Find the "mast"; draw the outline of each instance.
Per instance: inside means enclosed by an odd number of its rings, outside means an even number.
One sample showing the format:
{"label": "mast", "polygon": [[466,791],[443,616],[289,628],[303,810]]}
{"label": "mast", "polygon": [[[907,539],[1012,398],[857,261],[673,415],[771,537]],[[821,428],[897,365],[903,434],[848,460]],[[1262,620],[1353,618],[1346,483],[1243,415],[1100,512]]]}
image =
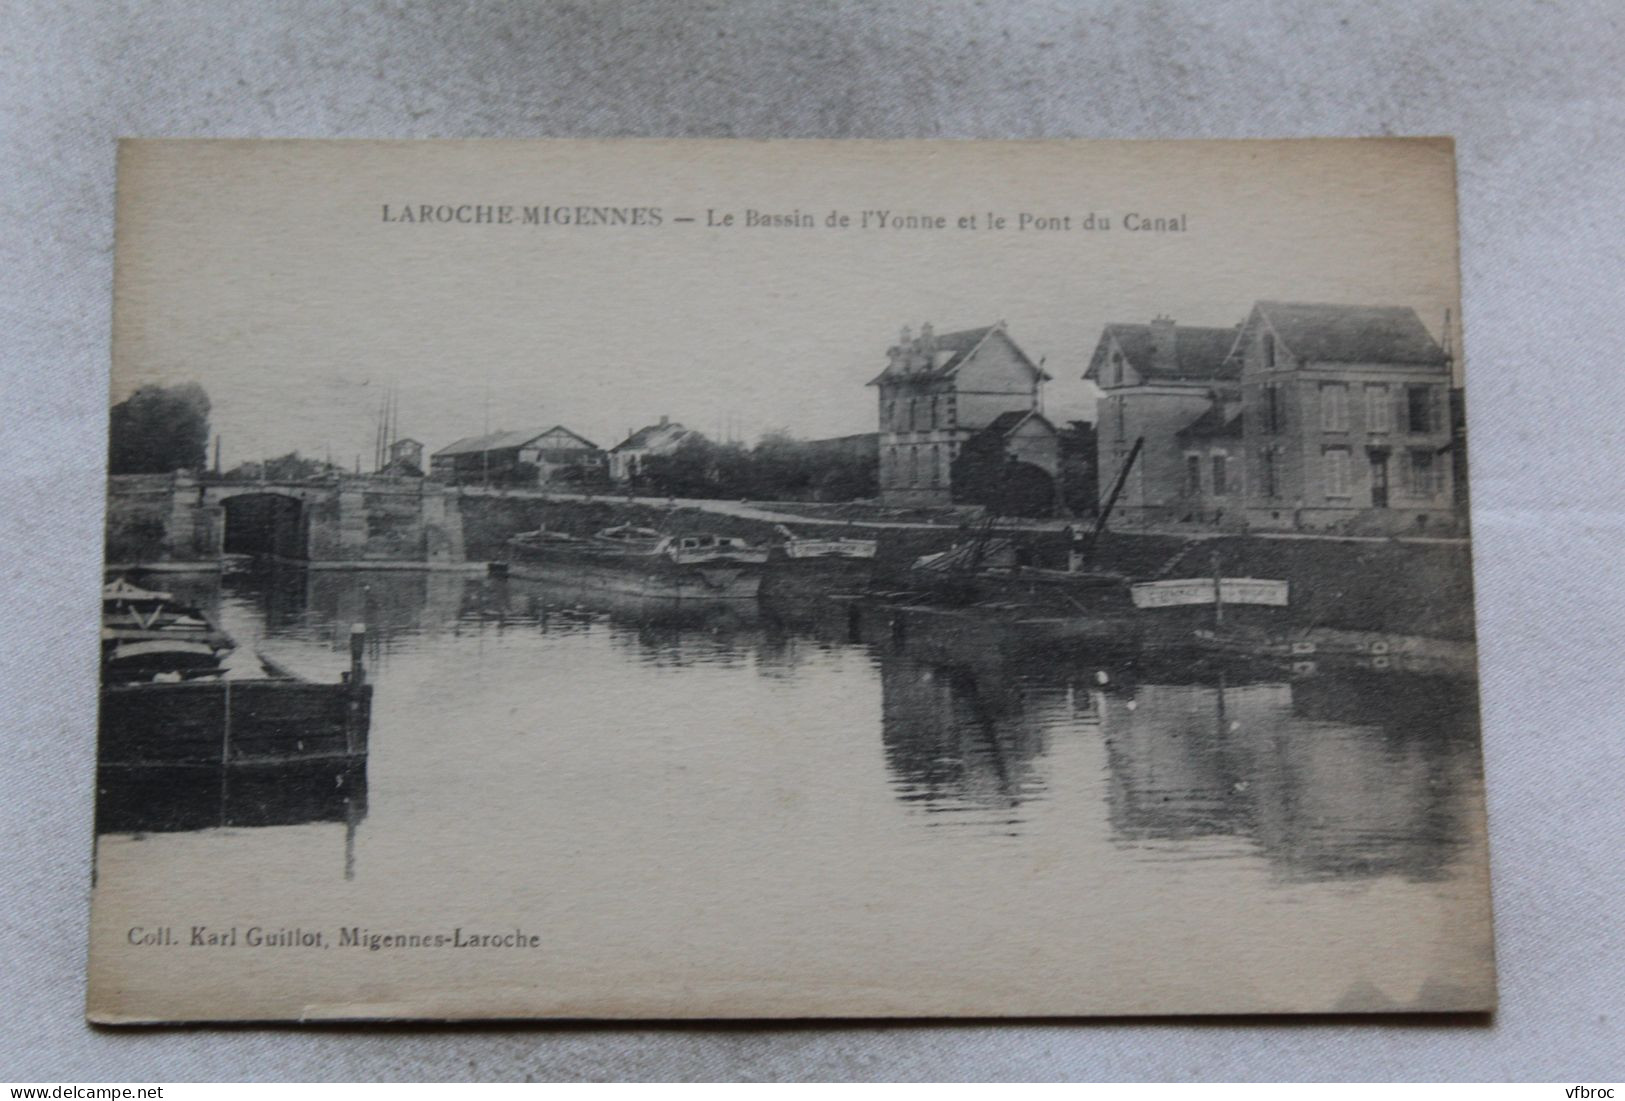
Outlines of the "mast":
{"label": "mast", "polygon": [[384,412],[386,399],[381,399],[380,406],[375,421],[374,444],[374,454],[372,470],[375,474],[382,466],[382,458],[384,423]]}
{"label": "mast", "polygon": [[1100,511],[1094,528],[1089,537],[1084,549],[1085,562],[1092,564],[1095,546],[1105,529],[1112,511],[1120,494],[1126,483],[1130,471],[1143,448],[1145,437],[1139,436],[1135,441],[1115,479],[1107,499]]}

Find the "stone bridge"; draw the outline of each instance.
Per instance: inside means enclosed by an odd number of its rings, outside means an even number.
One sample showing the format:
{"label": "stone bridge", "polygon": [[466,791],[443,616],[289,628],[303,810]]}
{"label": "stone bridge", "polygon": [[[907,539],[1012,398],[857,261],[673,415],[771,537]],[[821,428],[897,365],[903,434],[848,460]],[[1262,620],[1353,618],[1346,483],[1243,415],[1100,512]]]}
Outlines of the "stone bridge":
{"label": "stone bridge", "polygon": [[213,564],[227,554],[250,554],[322,566],[454,566],[465,562],[462,520],[455,490],[417,478],[346,477],[307,481],[223,482],[178,472],[172,475],[126,475],[110,477],[106,526],[106,562],[111,566]]}

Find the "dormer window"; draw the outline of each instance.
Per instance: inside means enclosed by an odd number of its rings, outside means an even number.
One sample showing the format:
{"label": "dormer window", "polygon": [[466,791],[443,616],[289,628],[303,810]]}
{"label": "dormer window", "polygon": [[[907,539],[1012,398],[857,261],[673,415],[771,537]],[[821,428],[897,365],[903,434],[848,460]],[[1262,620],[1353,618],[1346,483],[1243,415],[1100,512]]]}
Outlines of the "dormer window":
{"label": "dormer window", "polygon": [[1123,356],[1120,351],[1112,354],[1111,365],[1108,375],[1108,386],[1120,386],[1123,382]]}
{"label": "dormer window", "polygon": [[1275,338],[1272,333],[1266,332],[1262,339],[1262,350],[1265,369],[1275,369],[1277,362]]}

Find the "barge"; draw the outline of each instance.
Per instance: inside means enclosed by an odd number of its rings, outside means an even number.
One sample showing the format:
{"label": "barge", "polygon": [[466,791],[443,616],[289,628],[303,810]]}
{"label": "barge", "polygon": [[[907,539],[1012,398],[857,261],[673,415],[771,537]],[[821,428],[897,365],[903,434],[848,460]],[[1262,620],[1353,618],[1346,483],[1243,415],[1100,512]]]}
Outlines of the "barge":
{"label": "barge", "polygon": [[587,539],[543,531],[521,533],[508,542],[507,574],[517,579],[548,581],[660,601],[756,600],[769,551],[734,537],[705,533],[665,535],[645,529],[624,526],[606,529]]}

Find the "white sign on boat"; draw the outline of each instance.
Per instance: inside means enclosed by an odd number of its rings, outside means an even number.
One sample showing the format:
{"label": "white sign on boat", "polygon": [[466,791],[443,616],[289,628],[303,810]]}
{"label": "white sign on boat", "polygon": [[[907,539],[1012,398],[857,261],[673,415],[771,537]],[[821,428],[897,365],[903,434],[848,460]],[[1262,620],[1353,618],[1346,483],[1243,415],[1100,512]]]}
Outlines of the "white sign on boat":
{"label": "white sign on boat", "polygon": [[[1194,605],[1211,605],[1215,603],[1215,584],[1212,578],[1186,578],[1133,584],[1130,589],[1133,602],[1137,608],[1155,608]],[[1288,605],[1289,590],[1287,581],[1249,578],[1221,578],[1219,586],[1219,594],[1224,604],[1246,604],[1284,607]]]}
{"label": "white sign on boat", "polygon": [[876,551],[877,541],[839,538],[823,540],[809,539],[797,540],[786,544],[786,554],[792,558],[833,557],[864,558],[874,558]]}

